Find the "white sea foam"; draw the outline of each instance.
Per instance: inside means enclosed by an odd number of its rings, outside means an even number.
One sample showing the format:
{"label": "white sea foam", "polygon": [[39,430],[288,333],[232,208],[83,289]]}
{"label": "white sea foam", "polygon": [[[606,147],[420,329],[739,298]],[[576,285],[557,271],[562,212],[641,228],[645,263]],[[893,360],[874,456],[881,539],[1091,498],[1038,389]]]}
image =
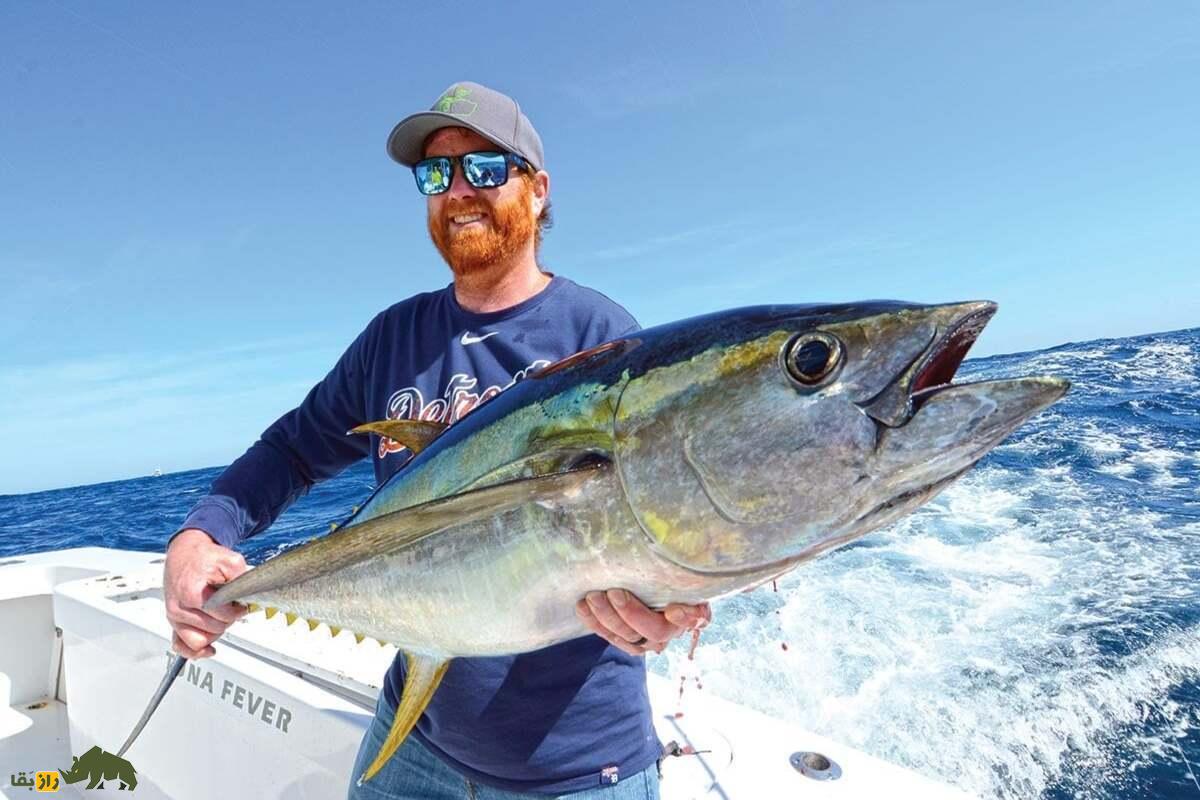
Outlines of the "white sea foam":
{"label": "white sea foam", "polygon": [[1110,363],[1123,345],[1119,342],[1108,342],[1106,343],[1093,343],[1088,347],[1080,349],[1071,348],[1033,353],[1020,360],[1021,367],[1031,375],[1045,371],[1051,374],[1071,372],[1075,366],[1082,362],[1101,363]]}
{"label": "white sea foam", "polygon": [[[1200,379],[1200,352],[1192,338],[1168,339],[1157,337],[1144,337],[1139,339],[1094,343],[1082,349],[1070,348],[1029,354],[1020,358],[1008,356],[999,359],[965,364],[961,374],[979,377],[995,377],[1018,374],[1053,374],[1071,378],[1075,383],[1074,396],[1084,394],[1096,397],[1108,397],[1127,393],[1132,385],[1159,391],[1165,389],[1189,391]],[[1136,397],[1127,397],[1135,405],[1141,401]]]}
{"label": "white sea foam", "polygon": [[1125,443],[1123,438],[1114,433],[1102,430],[1090,421],[1081,426],[1081,439],[1086,450],[1098,458],[1105,458],[1119,455],[1125,452]]}
{"label": "white sea foam", "polygon": [[1141,378],[1159,385],[1165,382],[1184,382],[1193,383],[1200,378],[1200,357],[1194,349],[1184,342],[1158,340],[1149,342],[1139,347],[1136,356],[1125,362],[1129,367],[1126,373],[1129,377]]}
{"label": "white sea foam", "polygon": [[[1118,454],[1112,454],[1108,457],[1099,459],[1101,463],[1096,467],[1097,471],[1124,478],[1132,478],[1166,488],[1181,487],[1195,483],[1194,478],[1189,478],[1185,473],[1191,471],[1198,462],[1196,455],[1183,452],[1184,443],[1177,443],[1173,446],[1163,446],[1162,437],[1144,433],[1125,437],[1123,450]],[[1124,458],[1112,458],[1120,454]]]}
{"label": "white sea foam", "polygon": [[1133,464],[1126,461],[1121,461],[1100,465],[1097,469],[1098,471],[1120,477],[1129,477],[1133,475],[1136,470]]}
{"label": "white sea foam", "polygon": [[[1021,471],[986,466],[976,470],[917,513],[866,541],[799,568],[781,581],[778,595],[764,589],[718,606],[718,625],[704,635],[692,664],[677,645],[657,667],[673,675],[689,669],[702,676],[704,688],[987,797],[1028,798],[1064,784],[1078,797],[1125,796],[1132,753],[1151,762],[1175,756],[1170,726],[1159,737],[1146,733],[1146,715],[1163,715],[1177,736],[1200,723],[1194,710],[1177,706],[1166,695],[1173,685],[1200,677],[1200,629],[1179,629],[1155,610],[1171,600],[1194,607],[1200,597],[1189,571],[1200,559],[1200,524],[1170,527],[1159,513],[1106,503],[1095,486],[1062,465]],[[1170,469],[1180,456],[1134,442],[1136,460],[1114,462],[1136,468]],[[1129,652],[1113,653],[1112,641],[1127,643]]]}

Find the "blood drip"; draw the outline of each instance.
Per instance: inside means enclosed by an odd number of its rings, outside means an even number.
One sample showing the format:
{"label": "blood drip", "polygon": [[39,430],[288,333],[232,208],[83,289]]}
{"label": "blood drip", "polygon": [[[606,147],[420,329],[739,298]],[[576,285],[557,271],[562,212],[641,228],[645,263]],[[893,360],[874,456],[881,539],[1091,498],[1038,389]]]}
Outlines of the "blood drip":
{"label": "blood drip", "polygon": [[[699,640],[702,628],[697,628],[692,630],[692,639],[688,654],[688,660],[694,662],[695,653]],[[678,699],[681,707],[685,688],[687,683],[688,675],[681,675],[679,688]],[[695,682],[697,689],[702,689],[702,684],[698,675],[692,678]],[[677,711],[674,715],[675,719],[683,718],[683,711]]]}
{"label": "blood drip", "polygon": [[788,650],[788,646],[786,642],[782,642],[781,645],[783,651],[787,651]]}
{"label": "blood drip", "polygon": [[692,630],[692,639],[688,654],[688,660],[693,661],[695,653],[701,633],[701,628],[697,628]]}

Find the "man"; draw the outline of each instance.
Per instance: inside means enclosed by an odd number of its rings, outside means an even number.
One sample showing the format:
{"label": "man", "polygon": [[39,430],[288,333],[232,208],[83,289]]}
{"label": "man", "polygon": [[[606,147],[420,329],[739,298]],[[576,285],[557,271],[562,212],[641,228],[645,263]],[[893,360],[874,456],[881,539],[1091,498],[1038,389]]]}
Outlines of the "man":
{"label": "man", "polygon": [[[245,562],[230,547],[264,529],[310,486],[370,454],[379,484],[404,466],[411,454],[394,441],[345,435],[355,425],[384,418],[436,419],[450,424],[533,369],[637,329],[635,319],[608,298],[540,268],[536,259],[543,229],[549,225],[549,179],[538,134],[513,99],[475,83],[458,83],[447,90],[431,108],[400,121],[388,139],[388,153],[412,171],[426,197],[429,236],[454,274],[450,287],[406,299],[377,315],[301,405],[278,420],[215,481],[210,494],[196,505],[168,546],[164,580],[167,615],[174,629],[173,649],[193,659],[213,655],[212,643],[244,611],[232,605],[205,613],[200,608],[214,588],[246,570]],[[350,789],[350,798],[503,798],[568,794],[573,798],[657,798],[656,758],[660,755],[646,696],[644,654],[710,619],[709,607],[676,605],[657,613],[620,588],[591,592],[576,605],[576,613],[595,634],[516,657],[455,659],[413,733],[373,781]],[[404,681],[404,659],[397,659],[385,679],[375,718],[361,745],[354,777],[373,759],[391,724]]]}

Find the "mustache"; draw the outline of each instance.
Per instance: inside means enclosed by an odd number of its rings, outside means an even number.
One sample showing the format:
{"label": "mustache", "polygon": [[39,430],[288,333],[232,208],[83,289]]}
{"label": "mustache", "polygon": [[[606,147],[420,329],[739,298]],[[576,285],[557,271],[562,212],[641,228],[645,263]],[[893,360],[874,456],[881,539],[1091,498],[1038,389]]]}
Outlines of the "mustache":
{"label": "mustache", "polygon": [[452,199],[447,201],[442,210],[441,219],[446,220],[453,216],[477,213],[486,214],[491,214],[491,209],[489,205],[477,199]]}

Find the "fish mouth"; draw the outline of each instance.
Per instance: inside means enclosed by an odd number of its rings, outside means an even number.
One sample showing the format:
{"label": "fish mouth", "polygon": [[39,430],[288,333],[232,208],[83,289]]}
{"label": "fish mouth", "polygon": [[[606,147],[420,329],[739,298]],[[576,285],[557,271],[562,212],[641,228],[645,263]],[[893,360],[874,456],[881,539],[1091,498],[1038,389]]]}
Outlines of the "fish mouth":
{"label": "fish mouth", "polygon": [[997,309],[994,303],[980,301],[930,308],[921,323],[930,340],[902,373],[862,410],[877,422],[873,463],[876,477],[882,478],[882,493],[889,499],[874,505],[854,523],[873,527],[917,507],[945,488],[1032,416],[1061,399],[1071,386],[1067,380],[1046,375],[954,382],[958,368]]}
{"label": "fish mouth", "polygon": [[966,355],[996,311],[996,305],[990,304],[969,313],[961,318],[940,337],[936,337],[924,354],[918,360],[917,370],[911,382],[909,391],[910,413],[914,415],[929,398],[953,385],[953,380]]}
{"label": "fish mouth", "polygon": [[971,468],[972,464],[947,476],[924,483],[914,488],[906,490],[879,503],[855,520],[855,527],[882,525],[886,523],[886,518],[893,514],[903,514],[915,507],[923,504],[960,478]]}
{"label": "fish mouth", "polygon": [[863,411],[884,426],[891,428],[902,427],[933,396],[954,386],[952,382],[958,369],[972,346],[997,310],[996,304],[989,301],[975,301],[936,307],[930,310],[930,321],[936,326],[928,344],[898,376],[895,380],[874,398],[862,406]]}

